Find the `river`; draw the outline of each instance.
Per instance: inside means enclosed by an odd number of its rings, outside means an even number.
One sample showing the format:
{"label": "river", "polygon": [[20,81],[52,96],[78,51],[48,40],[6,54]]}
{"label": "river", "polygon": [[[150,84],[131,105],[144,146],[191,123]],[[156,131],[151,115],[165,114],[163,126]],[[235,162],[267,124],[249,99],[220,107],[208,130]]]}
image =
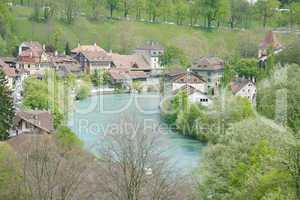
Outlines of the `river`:
{"label": "river", "polygon": [[201,153],[205,145],[197,141],[182,136],[166,127],[162,121],[159,112],[160,96],[155,94],[116,94],[112,95],[93,96],[83,101],[77,102],[76,103],[74,112],[70,115],[69,126],[78,136],[84,143],[86,149],[96,154],[96,146],[102,143],[101,138],[108,130],[113,123],[118,123],[120,116],[129,118],[136,121],[143,122],[146,126],[149,125],[157,127],[163,141],[158,148],[166,154],[176,169],[186,173],[190,173],[199,165],[201,158]]}

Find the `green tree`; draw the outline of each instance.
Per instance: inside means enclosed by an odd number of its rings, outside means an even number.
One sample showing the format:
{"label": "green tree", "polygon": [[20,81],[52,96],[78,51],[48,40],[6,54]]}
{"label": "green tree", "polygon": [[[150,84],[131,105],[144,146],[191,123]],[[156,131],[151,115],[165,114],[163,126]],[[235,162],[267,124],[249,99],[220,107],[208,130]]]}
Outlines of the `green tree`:
{"label": "green tree", "polygon": [[[284,68],[279,68],[275,69],[275,72],[271,74],[271,76],[260,83],[257,88],[257,108],[258,112],[267,117],[285,125],[287,125],[291,128],[297,133],[300,129],[300,107],[298,102],[300,91],[300,82],[298,78],[300,75],[299,65],[291,65]],[[279,104],[280,97],[286,98]],[[287,118],[282,120],[281,117]],[[278,113],[282,109],[282,113]]]}
{"label": "green tree", "polygon": [[5,140],[7,139],[9,135],[9,131],[12,126],[15,113],[13,101],[11,94],[11,92],[8,88],[7,85],[8,83],[5,76],[4,72],[0,69],[0,100],[1,98],[0,105],[0,142],[1,140]]}
{"label": "green tree", "polygon": [[279,2],[276,0],[258,0],[255,5],[256,7],[257,13],[260,18],[261,18],[263,27],[266,27],[267,24],[269,19],[274,15],[276,11],[274,10],[279,7]]}
{"label": "green tree", "polygon": [[135,11],[135,15],[136,19],[141,19],[142,14],[145,8],[145,4],[146,4],[145,0],[133,0],[133,6]]}
{"label": "green tree", "polygon": [[168,46],[165,51],[163,55],[161,56],[160,61],[163,66],[165,66],[169,67],[173,65],[180,65],[184,67],[187,67],[189,64],[188,58],[187,57],[183,50],[174,46]]}
{"label": "green tree", "polygon": [[87,98],[90,94],[90,92],[91,88],[90,88],[89,84],[85,83],[82,83],[78,89],[76,96],[76,99],[79,100],[83,100]]}
{"label": "green tree", "polygon": [[89,8],[91,11],[92,15],[92,19],[96,20],[98,18],[99,14],[99,9],[101,1],[102,0],[87,0],[87,4]]}
{"label": "green tree", "polygon": [[75,148],[82,148],[83,144],[82,142],[70,128],[63,126],[57,130],[57,131],[55,135],[59,145],[64,149],[68,151],[69,151]]}
{"label": "green tree", "polygon": [[300,40],[299,38],[295,38],[288,44],[287,45],[285,49],[277,55],[276,56],[276,61],[279,62],[284,65],[285,64],[296,64],[300,65]]}
{"label": "green tree", "polygon": [[199,187],[200,195],[200,199],[215,199],[220,200],[243,199],[255,200],[260,199],[296,199],[294,195],[294,190],[291,183],[292,178],[289,174],[288,168],[285,164],[287,160],[287,149],[292,144],[294,139],[291,133],[278,126],[271,121],[261,118],[249,120],[240,122],[232,125],[225,135],[220,139],[218,144],[210,145],[207,150],[202,161],[200,173],[202,178]]}
{"label": "green tree", "polygon": [[200,12],[203,17],[205,18],[207,27],[210,28],[211,28],[212,24],[213,21],[218,20],[218,22],[222,19],[223,19],[227,17],[229,13],[229,9],[228,9],[230,5],[228,0],[199,0],[199,5],[201,12]]}
{"label": "green tree", "polygon": [[291,26],[298,25],[300,24],[300,2],[293,2],[295,3],[291,3],[289,6],[290,12],[290,24]]}
{"label": "green tree", "polygon": [[234,64],[234,69],[237,74],[241,77],[251,78],[254,77],[258,77],[258,72],[259,74],[257,63],[259,62],[255,59],[241,59]]}
{"label": "green tree", "polygon": [[242,22],[246,17],[246,16],[250,14],[249,12],[250,8],[249,2],[246,0],[230,0],[230,25],[232,29],[237,25],[242,23]]}
{"label": "green tree", "polygon": [[19,162],[14,151],[10,146],[9,144],[2,142],[0,142],[0,182],[1,180],[0,189],[0,199],[11,200],[20,199],[22,195],[20,193],[18,189],[18,185],[20,184],[21,171],[20,167]]}
{"label": "green tree", "polygon": [[106,0],[106,4],[110,12],[110,17],[112,20],[113,16],[113,12],[118,8],[120,2],[118,1],[120,0]]}
{"label": "green tree", "polygon": [[179,25],[183,25],[185,19],[187,15],[188,10],[188,6],[186,1],[182,0],[177,0],[174,2],[175,8],[176,23]]}
{"label": "green tree", "polygon": [[63,8],[63,19],[66,23],[71,24],[74,20],[76,13],[78,4],[77,0],[64,0],[63,3],[64,1]]}
{"label": "green tree", "polygon": [[69,46],[69,42],[66,42],[65,47],[65,54],[67,55],[71,55],[71,51]]}

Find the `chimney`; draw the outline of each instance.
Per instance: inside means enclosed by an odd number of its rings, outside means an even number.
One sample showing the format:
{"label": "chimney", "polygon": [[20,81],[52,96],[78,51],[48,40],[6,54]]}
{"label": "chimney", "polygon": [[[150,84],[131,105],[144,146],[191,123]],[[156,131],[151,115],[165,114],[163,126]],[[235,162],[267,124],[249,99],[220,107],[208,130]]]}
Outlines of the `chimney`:
{"label": "chimney", "polygon": [[95,48],[97,45],[95,42],[94,44]]}
{"label": "chimney", "polygon": [[42,46],[43,50],[47,49],[45,47],[45,44],[43,44],[43,48]]}
{"label": "chimney", "polygon": [[81,42],[78,42],[78,46],[77,47],[79,48],[81,46],[80,43]]}
{"label": "chimney", "polygon": [[57,56],[58,56],[58,51],[55,51],[54,55]]}

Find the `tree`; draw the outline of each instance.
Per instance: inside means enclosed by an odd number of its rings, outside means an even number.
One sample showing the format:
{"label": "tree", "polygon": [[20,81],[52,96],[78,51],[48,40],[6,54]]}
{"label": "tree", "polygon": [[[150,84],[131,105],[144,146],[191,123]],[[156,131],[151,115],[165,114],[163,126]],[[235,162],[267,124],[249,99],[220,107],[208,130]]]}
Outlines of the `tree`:
{"label": "tree", "polygon": [[261,114],[267,117],[276,121],[281,124],[289,126],[293,131],[297,133],[300,129],[300,107],[298,103],[299,96],[300,92],[300,83],[298,78],[300,74],[299,65],[291,65],[284,68],[276,67],[274,71],[269,78],[267,78],[258,85],[257,90],[257,111]]}
{"label": "tree", "polygon": [[145,8],[145,2],[146,4],[145,0],[134,0],[133,4],[134,6],[135,11],[135,15],[136,19],[141,19],[142,13]]}
{"label": "tree", "polygon": [[262,23],[263,27],[266,27],[268,20],[274,15],[276,11],[274,10],[279,7],[279,2],[276,0],[258,0],[255,5],[257,12],[258,16],[262,19]]}
{"label": "tree", "polygon": [[160,59],[161,65],[165,66],[170,67],[173,65],[179,65],[183,67],[187,67],[189,64],[188,59],[186,55],[183,50],[174,46],[168,46],[165,51],[163,55],[162,55]]}
{"label": "tree", "polygon": [[113,16],[113,12],[117,9],[119,4],[119,0],[106,0],[107,7],[109,8],[110,12],[110,17],[112,20]]}
{"label": "tree", "polygon": [[300,40],[299,38],[295,38],[288,44],[284,50],[285,51],[280,52],[280,54],[276,55],[276,61],[277,61],[284,65],[287,64],[296,64],[300,65]]}
{"label": "tree", "polygon": [[76,96],[76,99],[79,100],[83,100],[87,98],[90,94],[90,88],[89,84],[83,83],[83,85],[82,83],[78,89]]}
{"label": "tree", "polygon": [[225,135],[232,124],[245,120],[249,120],[255,116],[254,110],[250,101],[243,97],[237,96],[233,96],[228,92],[222,89],[221,95],[216,99],[212,105],[211,109],[208,110],[207,115],[207,119],[199,125],[202,125],[199,128],[205,135],[208,141],[212,143],[216,143]]}
{"label": "tree", "polygon": [[82,142],[70,128],[63,126],[59,128],[56,133],[55,136],[57,140],[59,147],[67,151],[71,151],[72,149],[77,148],[79,149],[83,147],[83,143]]}
{"label": "tree", "polygon": [[67,55],[71,55],[71,51],[69,46],[69,42],[66,42],[65,47],[65,54]]}
{"label": "tree", "polygon": [[18,185],[19,185],[21,180],[20,181],[21,172],[18,160],[17,161],[16,155],[14,151],[10,146],[9,144],[2,142],[0,142],[0,178],[1,182],[0,187],[0,199],[12,200],[19,199],[20,199],[22,195],[20,192]]}
{"label": "tree", "polygon": [[257,78],[259,74],[258,70],[258,66],[257,65],[258,61],[255,59],[241,59],[234,64],[234,69],[237,74],[241,77],[250,78]]}
{"label": "tree", "polygon": [[133,4],[132,0],[121,0],[120,4],[121,3],[122,4],[123,14],[124,18],[127,18],[129,13],[130,8],[132,7],[132,2]]}
{"label": "tree", "polygon": [[292,178],[289,174],[289,170],[285,164],[287,160],[287,150],[293,143],[293,135],[283,128],[278,126],[274,123],[263,118],[255,119],[244,121],[232,125],[225,135],[221,138],[218,144],[209,146],[202,162],[200,171],[202,176],[201,182],[199,186],[200,195],[200,199],[215,199],[219,200],[242,199],[256,200],[257,199],[297,199],[291,183]]}
{"label": "tree", "polygon": [[197,128],[198,123],[200,123],[207,115],[206,110],[199,105],[197,104],[191,104],[187,110],[181,110],[178,114],[178,116],[176,122],[176,128],[184,135],[196,138],[197,139],[205,140]]}
{"label": "tree", "polygon": [[15,113],[13,101],[13,99],[11,95],[11,91],[9,90],[7,85],[8,83],[5,76],[4,72],[0,69],[0,100],[1,98],[0,105],[0,142],[1,140],[5,140],[7,139],[9,135],[9,131],[12,126]]}
{"label": "tree", "polygon": [[297,199],[300,199],[300,151],[299,138],[296,138],[296,144],[291,146],[289,149],[288,154],[289,155],[288,166],[289,172],[292,177],[293,183],[294,181],[294,186]]}
{"label": "tree", "polygon": [[187,1],[180,0],[178,0],[174,2],[175,6],[175,10],[176,22],[178,25],[182,25],[187,15],[188,10],[188,6],[186,2]]}
{"label": "tree", "polygon": [[248,1],[246,0],[230,0],[230,25],[232,29],[237,25],[242,23],[245,17],[246,19],[247,14],[249,15],[250,6]]}
{"label": "tree", "polygon": [[163,200],[167,199],[171,200],[180,199],[186,199],[186,192],[178,187],[184,180],[179,181],[171,172],[166,159],[162,157],[161,153],[157,148],[159,136],[154,133],[150,133],[151,130],[127,120],[122,119],[117,123],[119,127],[106,133],[104,138],[106,142],[100,147],[98,152],[100,157],[99,174],[99,180],[97,190],[107,199],[124,200],[122,199],[131,200],[148,199]]}
{"label": "tree", "polygon": [[77,0],[64,0],[63,11],[63,18],[66,23],[70,24],[74,21],[75,15],[77,8]]}
{"label": "tree", "polygon": [[87,3],[92,13],[92,19],[96,20],[98,18],[99,12],[98,10],[101,2],[101,0],[87,0]]}
{"label": "tree", "polygon": [[199,0],[199,6],[201,10],[200,14],[201,13],[205,19],[207,28],[211,28],[212,24],[213,21],[218,20],[218,22],[222,19],[228,16],[229,6],[229,1],[227,0]]}
{"label": "tree", "polygon": [[290,24],[291,26],[295,25],[299,25],[300,23],[300,2],[293,2],[295,3],[291,3],[289,6],[290,12]]}
{"label": "tree", "polygon": [[18,161],[20,162],[21,173],[19,186],[23,195],[22,194],[22,199],[40,200],[40,199],[49,200],[56,199],[67,200],[71,200],[75,198],[86,199],[91,192],[84,194],[86,192],[83,183],[87,176],[86,172],[88,171],[91,161],[82,150],[77,148],[76,146],[71,148],[61,148],[52,136],[43,135],[45,136],[24,136],[21,143],[17,138],[11,142],[17,154]]}

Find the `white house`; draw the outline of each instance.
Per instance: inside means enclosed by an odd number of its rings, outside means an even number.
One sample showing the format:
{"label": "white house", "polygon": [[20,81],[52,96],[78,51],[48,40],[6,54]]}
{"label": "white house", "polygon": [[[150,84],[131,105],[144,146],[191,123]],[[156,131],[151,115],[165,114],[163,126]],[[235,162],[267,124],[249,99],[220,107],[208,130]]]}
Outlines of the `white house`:
{"label": "white house", "polygon": [[201,92],[206,94],[207,92],[207,81],[205,81],[202,77],[190,72],[186,72],[174,77],[176,78],[172,80],[172,91],[175,91],[181,88],[186,85],[190,86]]}
{"label": "white house", "polygon": [[198,103],[205,107],[209,106],[212,102],[212,101],[208,96],[208,95],[204,93],[199,90],[188,84],[186,84],[172,93],[176,95],[178,92],[183,91],[187,93],[188,97],[190,103]]}
{"label": "white house", "polygon": [[240,96],[246,98],[255,106],[256,104],[256,85],[254,81],[244,78],[237,78],[232,81],[231,82],[231,87],[232,93],[236,96]]}

